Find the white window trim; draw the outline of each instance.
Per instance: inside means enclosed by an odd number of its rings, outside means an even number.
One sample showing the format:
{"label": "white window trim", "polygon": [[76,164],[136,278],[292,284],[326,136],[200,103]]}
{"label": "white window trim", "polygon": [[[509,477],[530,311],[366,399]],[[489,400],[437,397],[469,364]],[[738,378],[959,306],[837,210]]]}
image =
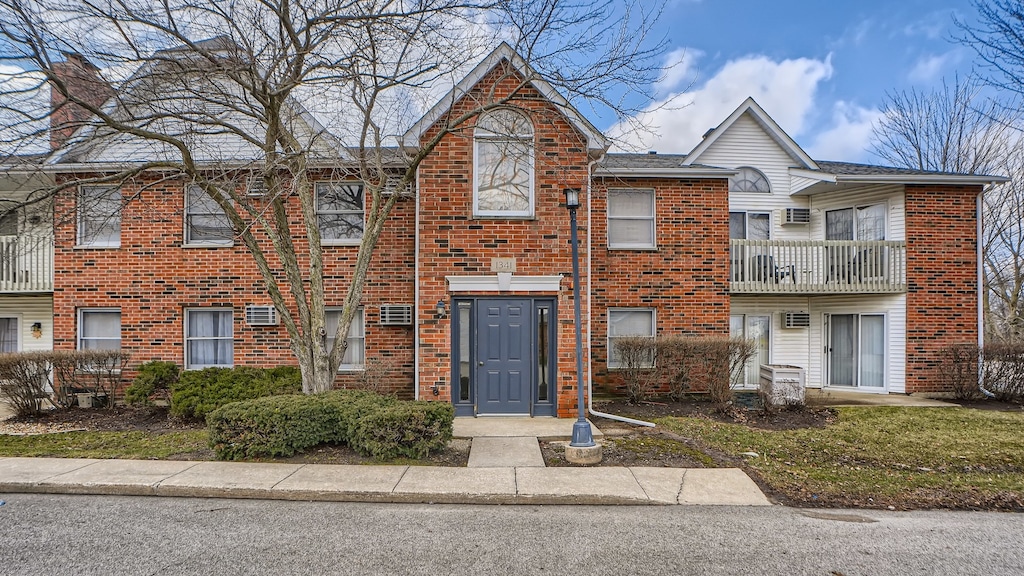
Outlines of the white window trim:
{"label": "white window trim", "polygon": [[764,180],[768,187],[768,191],[760,191],[738,190],[734,189],[735,176],[729,178],[729,193],[743,194],[766,195],[774,193],[770,178],[761,170],[755,167],[746,165],[736,167],[736,171],[750,170],[760,175]]}
{"label": "white window trim", "polygon": [[[626,337],[626,335],[613,336],[610,334],[611,320],[611,316],[613,312],[649,312],[651,317],[651,333],[650,338],[655,339],[657,336],[657,309],[648,307],[616,307],[607,309],[606,322],[606,365],[609,370],[620,370],[625,368],[618,363],[612,363],[612,354],[613,338]],[[655,367],[653,363],[647,367]]]}
{"label": "white window trim", "polygon": [[16,329],[15,353],[23,351],[23,336],[22,332],[24,324],[23,323],[23,319],[21,314],[1,314],[0,318],[11,319],[15,321]]}
{"label": "white window trim", "polygon": [[[235,328],[235,320],[233,307],[195,307],[185,308],[183,327],[184,353],[184,370],[201,370],[207,368],[233,368],[235,352],[234,346]],[[215,312],[219,311],[231,312],[232,322],[231,340],[232,344],[231,365],[210,365],[190,366],[189,347],[190,340],[225,340],[226,338],[220,337],[216,338],[208,337],[202,337],[190,338],[188,328],[191,312]]]}
{"label": "white window trim", "polygon": [[[121,202],[123,202],[123,196],[120,190],[117,186],[96,185],[83,185],[78,188],[76,200],[76,247],[81,248],[119,248],[121,245],[121,240],[123,220],[123,206],[119,206],[118,211],[116,216],[119,224],[119,231],[117,241],[103,242],[94,241],[86,243],[83,238],[85,214],[82,199],[85,188],[105,188],[111,190],[116,190]],[[113,218],[114,214],[109,217]]]}
{"label": "white window trim", "polygon": [[[77,327],[76,350],[86,350],[81,346],[84,339],[83,320],[86,314],[93,313],[111,313],[115,312],[119,314],[123,313],[119,307],[100,307],[98,308],[79,308],[77,312]],[[120,343],[122,338],[123,322],[119,322],[119,327],[117,340],[120,348]],[[114,338],[104,337],[106,338],[90,338],[87,340],[114,340]]]}
{"label": "white window trim", "polygon": [[869,202],[852,205],[840,205],[826,208],[822,208],[823,217],[822,222],[822,238],[825,239],[828,233],[827,224],[827,215],[829,212],[852,209],[854,212],[854,222],[853,229],[855,238],[854,241],[861,241],[856,236],[858,235],[857,216],[857,210],[874,206],[882,206],[884,214],[883,225],[883,233],[884,241],[890,240],[890,206],[888,200],[883,200],[876,202]]}
{"label": "white window trim", "polygon": [[[344,364],[339,362],[338,372],[360,372],[365,370],[366,360],[366,322],[365,309],[362,305],[357,308],[357,317],[362,319],[363,360],[363,364]],[[325,307],[325,313],[341,313],[343,309],[339,307]],[[347,340],[351,338],[346,335]],[[351,331],[353,324],[349,329]]]}
{"label": "white window trim", "polygon": [[[529,117],[517,110],[512,111],[523,116],[530,122],[531,130],[530,135],[490,135],[480,134],[478,129],[474,129],[473,140],[473,217],[493,219],[528,219],[534,217],[536,192],[535,180],[536,152],[536,129]],[[479,190],[481,171],[479,165],[479,153],[478,144],[482,141],[526,141],[529,140],[528,170],[529,192],[529,205],[527,210],[520,211],[498,210],[480,210],[479,205]]]}
{"label": "white window trim", "polygon": [[[184,226],[183,235],[184,241],[182,246],[187,248],[198,247],[208,248],[211,247],[230,247],[234,246],[233,230],[230,230],[230,220],[229,223],[229,230],[233,236],[227,239],[218,241],[214,240],[203,241],[191,239],[190,234],[189,217],[195,214],[190,211],[189,193],[191,188],[199,188],[197,185],[191,184],[185,187],[184,195],[184,208],[183,212],[184,216],[183,222]],[[211,213],[201,212],[195,215],[214,215]]]}
{"label": "white window trim", "polygon": [[[313,183],[314,187],[314,206],[318,219],[321,214],[328,215],[358,214],[363,221],[363,231],[358,238],[334,239],[329,239],[323,238],[321,229],[321,246],[357,246],[361,244],[363,235],[365,232],[366,188],[364,182],[357,180],[343,180],[341,181],[317,181]],[[337,186],[356,185],[362,187],[363,191],[362,201],[364,205],[358,210],[343,210],[321,211],[319,203],[319,189],[321,185]],[[317,225],[319,228],[319,219]]]}
{"label": "white window trim", "polygon": [[[822,328],[822,343],[828,343],[831,336],[828,321],[832,315],[850,315],[857,316],[857,341],[858,367],[855,374],[857,384],[853,386],[835,385],[831,384],[831,365],[826,346],[822,346],[822,383],[824,388],[855,392],[872,393],[881,393],[888,392],[890,387],[890,352],[891,330],[889,313],[884,311],[855,311],[840,309],[822,312],[821,324]],[[881,316],[883,320],[883,383],[882,387],[868,386],[861,386],[860,381],[860,342],[862,326],[861,321],[862,316]]]}
{"label": "white window trim", "polygon": [[[648,250],[657,249],[657,197],[655,189],[651,188],[608,188],[608,197],[606,203],[607,221],[606,236],[609,249],[620,250]],[[652,200],[652,213],[648,216],[612,216],[610,196],[614,193],[650,193]],[[613,220],[639,220],[651,222],[652,238],[650,243],[613,243],[610,239]]]}
{"label": "white window trim", "polygon": [[[776,329],[775,318],[777,315],[772,312],[743,312],[741,313],[731,313],[730,317],[738,317],[742,318],[743,330],[742,338],[749,340],[747,319],[750,317],[766,317],[768,320],[768,340],[767,347],[769,364],[774,363],[774,341]],[[744,389],[750,389],[759,387],[759,383],[747,383],[746,378],[748,365],[744,365],[741,369],[743,377],[739,383],[732,382],[733,387]],[[757,355],[749,362],[754,362],[758,361]]]}

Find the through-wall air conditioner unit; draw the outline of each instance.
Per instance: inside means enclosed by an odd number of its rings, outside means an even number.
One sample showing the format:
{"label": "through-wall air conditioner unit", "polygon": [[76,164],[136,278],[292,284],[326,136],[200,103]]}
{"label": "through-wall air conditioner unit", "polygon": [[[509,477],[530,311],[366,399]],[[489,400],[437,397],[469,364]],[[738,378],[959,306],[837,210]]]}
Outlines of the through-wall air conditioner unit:
{"label": "through-wall air conditioner unit", "polygon": [[258,176],[250,176],[246,182],[246,196],[250,198],[264,198],[268,192],[263,178]]}
{"label": "through-wall air conditioner unit", "polygon": [[810,326],[810,316],[808,312],[783,312],[783,328],[806,328]]}
{"label": "through-wall air conditioner unit", "polygon": [[796,224],[805,225],[810,222],[810,210],[807,208],[786,208],[785,213],[784,224]]}
{"label": "through-wall air conditioner unit", "polygon": [[246,324],[254,326],[274,326],[278,324],[278,318],[276,310],[273,306],[268,306],[246,305],[245,312]]}
{"label": "through-wall air conditioner unit", "polygon": [[380,325],[411,325],[413,321],[413,309],[412,305],[406,305],[389,304],[380,306]]}

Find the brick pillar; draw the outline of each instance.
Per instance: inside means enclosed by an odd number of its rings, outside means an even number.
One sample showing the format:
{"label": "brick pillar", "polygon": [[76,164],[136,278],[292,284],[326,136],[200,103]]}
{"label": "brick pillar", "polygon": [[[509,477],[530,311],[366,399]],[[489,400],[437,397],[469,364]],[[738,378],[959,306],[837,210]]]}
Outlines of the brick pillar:
{"label": "brick pillar", "polygon": [[[65,86],[69,94],[95,107],[99,107],[114,94],[112,88],[99,77],[99,69],[80,54],[72,53],[65,53],[66,61],[53,64],[53,72]],[[65,143],[72,135],[91,115],[86,109],[76,104],[70,103],[56,87],[52,85],[51,92],[50,140],[51,149],[56,149]]]}
{"label": "brick pillar", "polygon": [[977,214],[976,199],[983,189],[979,186],[907,185],[905,195],[907,254],[907,337],[906,392],[930,392],[943,391],[937,377],[938,351],[945,346],[960,343],[976,343],[978,339]]}

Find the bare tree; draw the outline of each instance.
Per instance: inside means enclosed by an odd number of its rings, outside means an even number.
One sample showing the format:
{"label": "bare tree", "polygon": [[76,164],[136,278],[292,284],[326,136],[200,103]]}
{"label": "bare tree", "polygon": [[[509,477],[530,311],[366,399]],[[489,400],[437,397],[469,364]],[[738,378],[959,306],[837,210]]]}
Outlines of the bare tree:
{"label": "bare tree", "polygon": [[977,174],[989,173],[1002,167],[1012,145],[1017,137],[1013,115],[998,103],[982,96],[984,85],[974,76],[962,80],[958,77],[951,86],[943,80],[942,89],[926,92],[914,89],[898,92],[888,92],[881,109],[882,119],[873,127],[871,152],[894,166],[922,170]]}
{"label": "bare tree", "polygon": [[[1,132],[6,150],[20,154],[49,141],[62,145],[54,158],[71,163],[102,146],[119,146],[130,152],[116,169],[101,174],[60,176],[55,185],[32,198],[63,194],[85,184],[116,185],[131,181],[175,180],[193,184],[225,213],[235,236],[249,251],[288,333],[307,393],[330,389],[347,344],[345,336],[356,314],[373,254],[394,207],[413,188],[418,165],[446,135],[463,129],[482,112],[509,103],[540,75],[574,103],[588,102],[625,117],[651,99],[647,91],[660,72],[654,63],[663,46],[646,38],[659,9],[641,1],[501,0],[479,2],[455,0],[179,0],[154,3],[148,0],[0,0],[0,114],[8,127]],[[366,216],[354,223],[340,216],[327,224],[341,235],[350,226],[361,227],[360,242],[334,338],[327,339],[324,303],[324,266],[314,180],[325,172],[362,181]],[[526,65],[501,71],[517,88],[481,97],[470,110],[441,118],[440,129],[419,142],[396,143],[403,130],[501,40],[509,43]],[[67,77],[66,61],[98,74],[113,88],[109,99]],[[49,85],[54,106],[33,106],[29,96]]]}
{"label": "bare tree", "polygon": [[987,339],[1008,340],[1024,337],[1024,234],[1021,223],[1024,212],[1024,189],[1021,177],[1024,159],[1024,143],[1021,139],[1019,117],[1015,107],[983,96],[985,85],[974,76],[930,92],[914,90],[888,94],[881,121],[873,128],[872,152],[893,165],[913,169],[974,174],[1010,175],[1012,181],[992,186],[984,192],[983,264],[985,279],[985,334]]}

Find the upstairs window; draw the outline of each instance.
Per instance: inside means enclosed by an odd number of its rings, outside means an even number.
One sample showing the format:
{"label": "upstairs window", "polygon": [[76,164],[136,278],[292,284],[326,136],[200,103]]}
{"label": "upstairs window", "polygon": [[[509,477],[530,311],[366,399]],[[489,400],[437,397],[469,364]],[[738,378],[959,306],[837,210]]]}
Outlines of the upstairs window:
{"label": "upstairs window", "polygon": [[473,208],[475,216],[502,217],[528,217],[533,215],[534,209],[534,130],[531,122],[525,115],[510,109],[500,109],[486,113],[479,118],[474,134],[474,191]]}
{"label": "upstairs window", "polygon": [[18,214],[16,210],[11,209],[0,208],[0,236],[18,236]]}
{"label": "upstairs window", "polygon": [[653,189],[609,189],[608,194],[608,247],[622,249],[647,249],[655,247],[655,193]]}
{"label": "upstairs window", "polygon": [[83,186],[80,190],[78,201],[78,234],[77,243],[81,246],[108,247],[120,247],[122,195],[118,188],[107,186]]}
{"label": "upstairs window", "polygon": [[190,186],[187,191],[186,208],[186,244],[193,245],[231,245],[233,241],[233,231],[230,221],[219,204],[207,194],[198,186]]}
{"label": "upstairs window", "polygon": [[745,166],[737,168],[738,173],[730,178],[730,192],[767,193],[771,192],[769,180],[763,173],[752,167]]}
{"label": "upstairs window", "polygon": [[316,204],[322,244],[357,244],[362,237],[364,228],[364,186],[358,182],[343,182],[339,183],[316,183]]}

